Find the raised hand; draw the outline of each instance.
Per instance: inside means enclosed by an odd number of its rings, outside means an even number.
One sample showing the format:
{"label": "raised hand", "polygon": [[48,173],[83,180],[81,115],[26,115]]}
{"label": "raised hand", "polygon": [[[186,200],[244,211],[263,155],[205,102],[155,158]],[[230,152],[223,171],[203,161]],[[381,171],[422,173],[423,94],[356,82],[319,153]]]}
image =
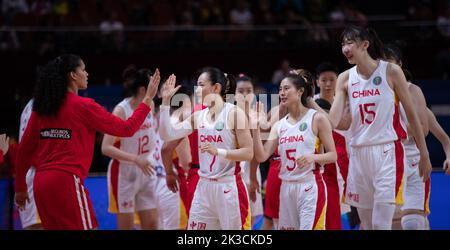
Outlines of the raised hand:
{"label": "raised hand", "polygon": [[172,97],[181,86],[182,85],[175,87],[176,81],[176,76],[173,74],[169,76],[169,77],[166,81],[161,89],[162,104],[165,105],[170,105],[170,101]]}
{"label": "raised hand", "polygon": [[9,146],[9,138],[5,135],[7,134],[1,134],[0,137],[0,150],[4,153],[2,154],[6,154],[8,150]]}
{"label": "raised hand", "polygon": [[159,84],[161,79],[159,70],[158,67],[155,71],[155,72],[150,78],[150,80],[147,88],[146,97],[153,99],[157,92]]}

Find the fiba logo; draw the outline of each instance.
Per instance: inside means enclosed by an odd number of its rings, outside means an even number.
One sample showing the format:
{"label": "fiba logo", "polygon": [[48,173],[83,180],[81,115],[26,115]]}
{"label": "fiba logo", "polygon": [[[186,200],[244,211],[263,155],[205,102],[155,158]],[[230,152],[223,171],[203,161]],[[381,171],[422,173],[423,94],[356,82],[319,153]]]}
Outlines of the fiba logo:
{"label": "fiba logo", "polygon": [[215,128],[217,131],[222,131],[224,128],[224,123],[220,121],[216,123]]}
{"label": "fiba logo", "polygon": [[302,132],[306,130],[308,126],[307,125],[306,123],[303,123],[299,125],[299,130]]}
{"label": "fiba logo", "polygon": [[373,84],[377,86],[381,84],[382,80],[383,79],[379,76],[375,77],[373,80]]}

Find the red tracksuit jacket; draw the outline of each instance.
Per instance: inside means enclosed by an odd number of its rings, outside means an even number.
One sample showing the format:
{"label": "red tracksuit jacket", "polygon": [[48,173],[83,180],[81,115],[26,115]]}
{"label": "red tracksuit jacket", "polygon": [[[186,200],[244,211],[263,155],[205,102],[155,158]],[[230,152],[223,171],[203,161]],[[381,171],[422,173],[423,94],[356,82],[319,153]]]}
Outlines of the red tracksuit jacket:
{"label": "red tracksuit jacket", "polygon": [[56,117],[41,117],[34,112],[32,114],[18,149],[17,158],[16,181],[15,186],[16,192],[26,192],[27,188],[25,180],[26,174],[32,163],[36,167],[36,171],[56,170],[65,171],[78,176],[83,180],[88,176],[89,170],[93,156],[95,135],[97,130],[101,132],[116,136],[125,137],[131,137],[140,127],[150,110],[148,106],[142,103],[139,106],[128,120],[124,121],[108,112],[101,106],[92,99],[81,97],[69,92]]}

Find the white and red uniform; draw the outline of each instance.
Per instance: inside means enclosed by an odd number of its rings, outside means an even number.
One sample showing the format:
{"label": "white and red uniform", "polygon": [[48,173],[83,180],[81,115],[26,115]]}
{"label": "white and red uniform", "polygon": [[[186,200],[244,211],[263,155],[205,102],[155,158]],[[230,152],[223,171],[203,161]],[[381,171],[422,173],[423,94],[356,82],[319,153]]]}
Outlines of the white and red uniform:
{"label": "white and red uniform", "polygon": [[[28,171],[26,175],[26,180],[28,196],[29,200],[27,201],[23,210],[19,210],[20,219],[22,224],[22,229],[36,224],[40,224],[41,222],[36,206],[34,198],[33,185],[34,178],[35,174],[35,167],[31,166]],[[20,121],[19,140],[19,144],[20,142],[29,120],[32,113],[33,105],[33,98],[27,104],[24,109],[21,115]]]}
{"label": "white and red uniform", "polygon": [[[185,229],[187,225],[187,212],[183,201],[181,198],[181,192],[182,185],[180,185],[180,192],[174,193],[167,188],[166,175],[161,156],[161,150],[163,142],[158,133],[157,132],[155,140],[155,146],[153,151],[149,155],[149,159],[156,172],[157,178],[155,187],[155,191],[159,220],[159,229],[168,230],[174,230]],[[178,170],[173,166],[175,172]]]}
{"label": "white and red uniform", "polygon": [[[200,178],[195,191],[189,215],[188,230],[217,229],[230,230],[251,229],[249,201],[246,188],[241,176],[241,169],[238,163],[219,156],[214,156],[206,152],[203,153],[199,152],[199,158],[200,168],[198,172]],[[198,134],[199,146],[209,142],[216,147],[228,150],[236,149],[237,140],[235,135],[227,124],[229,113],[236,106],[226,103],[214,122],[210,122],[207,117],[209,109],[201,110],[198,116]]]}
{"label": "white and red uniform", "polygon": [[[258,191],[260,192],[256,191],[256,198],[255,202],[254,202],[250,200],[250,208],[252,217],[263,215],[263,209],[262,196],[260,190]],[[246,185],[247,189],[250,187],[250,162],[246,161],[244,162],[240,162],[240,166],[242,170],[243,169],[242,173],[242,177]],[[256,173],[257,181],[259,185],[260,188],[261,186],[261,175],[259,167],[259,165]]]}
{"label": "white and red uniform", "polygon": [[[141,169],[131,162],[123,161],[112,159],[109,165],[107,174],[108,178],[109,202],[109,213],[131,213],[156,208],[155,191],[156,178],[153,176],[146,176]],[[122,138],[115,144],[120,150],[138,155],[149,155],[155,147],[155,121],[150,113],[149,113],[138,131],[132,137]],[[126,98],[117,105],[125,112],[125,119],[127,119],[133,114],[133,110],[130,104],[130,98]]]}
{"label": "white and red uniform", "polygon": [[316,230],[325,229],[326,203],[326,187],[324,182],[320,173],[320,166],[317,164],[312,164],[308,166],[298,167],[295,160],[304,155],[313,154],[318,153],[320,146],[320,140],[314,133],[312,129],[312,122],[317,111],[310,109],[301,120],[294,124],[289,123],[287,115],[279,121],[278,130],[278,149],[281,159],[280,178],[282,181],[280,193],[279,224],[279,229],[306,230]]}
{"label": "white and red uniform", "polygon": [[[430,191],[430,177],[424,184],[422,176],[420,178],[419,170],[420,152],[417,147],[413,137],[408,135],[408,138],[403,138],[402,142],[404,146],[406,158],[405,172],[405,176],[404,195],[403,194],[404,203],[401,209],[404,210],[408,209],[423,210],[426,214],[430,213],[429,205]],[[403,106],[400,106],[401,121],[404,129],[406,130],[406,126],[408,122]]]}
{"label": "white and red uniform", "polygon": [[369,79],[365,80],[357,73],[356,65],[350,69],[348,85],[348,96],[352,118],[352,122],[348,132],[350,149],[350,159],[345,200],[347,204],[360,208],[372,209],[375,202],[395,203],[402,204],[403,173],[404,163],[404,149],[399,139],[406,133],[401,130],[399,114],[399,103],[396,95],[388,83],[386,73],[388,62],[380,60],[378,66]]}

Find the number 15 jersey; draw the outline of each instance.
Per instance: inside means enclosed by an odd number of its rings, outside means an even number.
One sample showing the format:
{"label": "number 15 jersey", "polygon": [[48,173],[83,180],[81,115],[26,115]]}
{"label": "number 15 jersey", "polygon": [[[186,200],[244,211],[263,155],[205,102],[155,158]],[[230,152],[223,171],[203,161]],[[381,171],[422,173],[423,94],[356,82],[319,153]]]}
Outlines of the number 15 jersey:
{"label": "number 15 jersey", "polygon": [[350,146],[365,146],[382,144],[395,141],[398,137],[394,128],[398,126],[399,120],[399,114],[398,109],[399,105],[398,98],[393,90],[389,85],[387,81],[387,70],[388,62],[380,60],[377,68],[367,80],[362,78],[358,73],[356,65],[350,69],[348,84],[348,95],[352,119],[351,125],[348,132],[350,138],[349,142]]}

